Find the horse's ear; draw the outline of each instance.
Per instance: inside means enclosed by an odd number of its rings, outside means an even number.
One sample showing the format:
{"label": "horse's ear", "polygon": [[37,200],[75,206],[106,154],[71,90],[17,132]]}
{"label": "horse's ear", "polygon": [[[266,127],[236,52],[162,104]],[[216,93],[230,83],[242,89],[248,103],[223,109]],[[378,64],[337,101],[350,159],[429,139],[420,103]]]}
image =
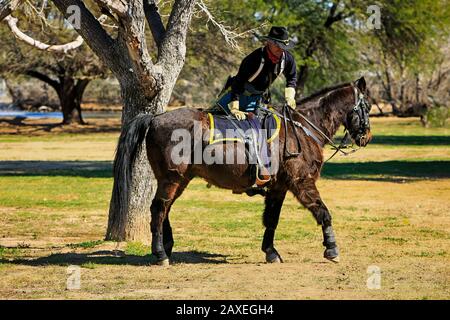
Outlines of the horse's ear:
{"label": "horse's ear", "polygon": [[361,78],[355,81],[355,85],[359,88],[361,92],[365,92],[366,90],[366,82],[364,77],[361,77]]}

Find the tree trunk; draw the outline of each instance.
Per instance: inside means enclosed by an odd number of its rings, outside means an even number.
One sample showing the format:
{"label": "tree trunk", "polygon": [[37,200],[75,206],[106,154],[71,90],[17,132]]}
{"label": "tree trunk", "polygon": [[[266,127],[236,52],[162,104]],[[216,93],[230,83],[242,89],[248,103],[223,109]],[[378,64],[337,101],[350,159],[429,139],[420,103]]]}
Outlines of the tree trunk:
{"label": "tree trunk", "polygon": [[[80,10],[80,25],[77,30],[97,56],[109,67],[120,83],[123,102],[122,125],[140,113],[153,114],[163,112],[172,93],[173,87],[185,60],[186,49],[185,45],[187,30],[190,23],[196,0],[173,0],[172,11],[164,28],[155,0],[139,0],[117,1],[97,0],[96,3],[102,8],[113,13],[118,21],[118,36],[113,38],[103,27],[81,0],[52,0],[67,19],[69,15],[68,10],[69,6],[76,5]],[[106,239],[118,241],[149,241],[151,237],[150,228],[150,205],[155,192],[155,180],[143,146],[134,166],[129,198],[126,213],[114,206],[114,198],[118,197],[115,186],[117,181],[114,182]],[[145,34],[146,20],[150,28],[158,49],[157,58],[153,58],[149,53]]]}
{"label": "tree trunk", "polygon": [[25,74],[42,81],[54,88],[58,96],[63,115],[63,124],[69,124],[75,122],[81,124],[85,124],[85,123],[82,117],[81,106],[82,97],[86,88],[90,81],[89,79],[81,79],[77,80],[70,76],[64,75],[65,71],[63,69],[61,77],[59,76],[58,80],[52,79],[48,76],[36,70],[28,70]]}
{"label": "tree trunk", "polygon": [[[304,91],[305,84],[309,74],[309,65],[306,63],[300,67],[298,74],[298,77],[296,87],[297,97],[300,97],[299,98],[303,95]],[[305,52],[305,58],[311,58],[317,50],[319,44],[321,40],[322,42],[322,38],[323,37],[319,36],[313,39],[312,39],[307,48]]]}
{"label": "tree trunk", "polygon": [[[150,205],[156,191],[156,181],[148,161],[144,142],[142,149],[139,151],[132,173],[133,178],[131,188],[128,208],[128,212],[124,213],[113,205],[117,202],[112,199],[110,203],[108,225],[105,239],[116,241],[132,241],[149,242],[151,238],[150,225]],[[134,81],[127,79],[120,82],[123,102],[122,124],[124,125],[140,113],[155,113],[156,110],[152,112],[148,109],[154,107],[144,98],[144,94],[138,89],[139,85],[133,85]],[[116,196],[113,192],[112,197]]]}
{"label": "tree trunk", "polygon": [[420,97],[421,88],[420,87],[420,78],[418,73],[416,73],[415,76],[416,80],[415,87],[415,97],[416,103],[419,103]]}
{"label": "tree trunk", "polygon": [[58,95],[60,102],[61,108],[63,115],[63,124],[70,124],[72,123],[85,124],[85,123],[82,117],[81,104],[83,94],[90,80],[84,79],[78,81],[72,78],[66,77],[61,79],[58,91]]}
{"label": "tree trunk", "polygon": [[[108,225],[105,239],[117,241],[139,241],[145,243],[150,243],[151,239],[150,222],[150,207],[157,188],[157,183],[147,157],[145,140],[133,168],[133,177],[128,208],[128,212],[124,214],[117,209],[113,204],[117,202],[112,199],[110,203]],[[168,79],[165,82],[165,90],[160,91],[151,101],[147,100],[142,92],[137,89],[139,85],[129,78],[121,83],[121,92],[124,106],[122,117],[122,123],[125,124],[140,113],[153,114],[163,113],[169,101],[171,92],[177,77],[173,76],[171,83],[167,83]],[[112,198],[116,195],[113,193]]]}

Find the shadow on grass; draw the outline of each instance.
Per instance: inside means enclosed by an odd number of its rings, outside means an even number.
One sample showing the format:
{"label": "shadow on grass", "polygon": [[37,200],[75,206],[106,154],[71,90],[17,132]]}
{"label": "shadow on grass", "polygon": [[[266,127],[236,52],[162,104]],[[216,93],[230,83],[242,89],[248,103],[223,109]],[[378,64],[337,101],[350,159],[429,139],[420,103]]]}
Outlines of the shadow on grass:
{"label": "shadow on grass", "polygon": [[385,136],[381,135],[381,136],[374,135],[373,139],[370,144],[393,145],[402,145],[423,146],[450,146],[450,136]]}
{"label": "shadow on grass", "polygon": [[[383,181],[394,181],[429,179],[441,179],[450,178],[450,161],[382,161],[380,162],[330,163],[326,163],[322,171],[322,177],[332,179],[364,180]],[[70,176],[79,177],[108,178],[112,178],[112,163],[109,161],[0,161],[0,176]]]}
{"label": "shadow on grass", "polygon": [[368,180],[381,181],[401,181],[405,179],[411,180],[430,179],[441,179],[450,178],[450,161],[384,161],[380,162],[368,162],[346,163],[326,163],[322,171],[322,177],[330,179]]}
{"label": "shadow on grass", "polygon": [[[416,146],[450,146],[450,136],[402,136],[382,135],[378,135],[374,134],[372,141],[371,140],[370,145],[376,144],[379,145],[390,145],[397,146],[401,145]],[[337,144],[340,142],[343,136],[337,136],[333,138]]]}
{"label": "shadow on grass", "polygon": [[16,126],[34,128],[27,133],[32,134],[40,131],[45,132],[51,132],[53,129],[58,128],[62,126],[62,123],[58,123],[40,124],[39,125],[35,124],[29,124],[22,122],[28,118],[25,117],[18,116],[12,119],[0,119],[0,123],[5,123]]}
{"label": "shadow on grass", "polygon": [[[73,265],[97,264],[100,265],[125,265],[142,266],[151,265],[156,263],[156,258],[152,255],[141,256],[135,255],[126,255],[123,251],[117,250],[103,250],[90,253],[58,253],[47,256],[34,259],[0,259],[0,264],[6,263],[20,265],[33,266],[62,265],[60,266]],[[205,252],[193,251],[187,252],[173,252],[171,259],[171,264],[180,264],[178,263],[195,264],[205,263],[208,264],[218,264],[229,263],[226,261],[227,255],[213,254]]]}
{"label": "shadow on grass", "polygon": [[[28,135],[43,133],[51,133],[55,129],[60,128],[64,128],[64,133],[69,134],[76,134],[85,135],[99,133],[120,133],[121,128],[120,121],[113,123],[100,123],[94,122],[98,119],[89,119],[94,121],[86,121],[86,113],[84,117],[84,124],[72,123],[74,124],[63,124],[61,116],[61,122],[57,123],[28,123],[23,121],[33,119],[22,116],[18,116],[12,119],[0,118],[0,123],[6,123],[17,128],[20,133]],[[17,132],[7,132],[3,135],[13,134],[17,134]]]}
{"label": "shadow on grass", "polygon": [[0,176],[73,176],[80,177],[103,178],[112,178],[112,161],[0,161]]}

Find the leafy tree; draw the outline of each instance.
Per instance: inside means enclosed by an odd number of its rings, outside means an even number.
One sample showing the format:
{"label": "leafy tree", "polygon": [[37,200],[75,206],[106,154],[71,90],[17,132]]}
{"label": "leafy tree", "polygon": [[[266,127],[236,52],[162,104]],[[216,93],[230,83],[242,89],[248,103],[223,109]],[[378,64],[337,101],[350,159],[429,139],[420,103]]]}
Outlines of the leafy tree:
{"label": "leafy tree", "polygon": [[[378,80],[382,85],[384,99],[391,103],[395,114],[409,114],[407,110],[417,106],[424,106],[429,104],[428,96],[439,96],[445,89],[443,78],[448,76],[449,70],[445,68],[445,61],[449,59],[445,51],[448,47],[450,23],[450,8],[448,1],[412,0],[405,1],[391,0],[381,1],[381,28],[373,30],[366,42],[371,45],[366,59],[376,74]],[[432,80],[437,72],[437,81]]]}

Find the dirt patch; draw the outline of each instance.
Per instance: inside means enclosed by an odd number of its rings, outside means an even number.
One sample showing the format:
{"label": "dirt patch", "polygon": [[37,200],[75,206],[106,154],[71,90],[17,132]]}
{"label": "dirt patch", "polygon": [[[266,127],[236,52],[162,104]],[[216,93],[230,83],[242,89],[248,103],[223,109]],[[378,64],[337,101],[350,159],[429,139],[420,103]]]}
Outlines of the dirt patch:
{"label": "dirt patch", "polygon": [[[264,230],[261,221],[264,200],[260,197],[249,197],[213,187],[207,189],[204,181],[196,178],[173,206],[171,214],[175,243],[172,265],[166,268],[156,267],[147,244],[104,242],[112,184],[112,177],[101,172],[109,171],[119,131],[88,134],[68,134],[40,129],[38,138],[30,130],[25,137],[6,135],[0,136],[0,199],[0,298],[5,299],[345,299],[448,299],[450,295],[449,259],[450,229],[449,201],[450,179],[442,173],[438,179],[428,179],[429,157],[446,165],[450,159],[445,143],[432,144],[445,139],[424,139],[422,145],[407,145],[404,138],[393,147],[391,140],[367,147],[349,158],[335,166],[331,166],[327,178],[319,181],[318,186],[324,201],[331,212],[341,256],[341,264],[334,264],[324,259],[321,232],[311,215],[289,194],[285,200],[274,243],[286,263],[275,265],[266,264],[260,248]],[[427,131],[408,119],[377,119],[374,124],[378,131],[391,137],[410,134],[449,136],[445,130]],[[81,289],[66,290],[68,268],[71,264],[81,268]],[[368,270],[372,265],[381,269],[381,289],[367,288]],[[411,179],[397,183],[397,175],[419,170]],[[407,163],[392,164],[390,169],[386,167],[393,158]],[[409,162],[413,158],[416,162],[412,168]],[[351,173],[357,177],[346,178]],[[43,173],[32,175],[39,170]]]}

